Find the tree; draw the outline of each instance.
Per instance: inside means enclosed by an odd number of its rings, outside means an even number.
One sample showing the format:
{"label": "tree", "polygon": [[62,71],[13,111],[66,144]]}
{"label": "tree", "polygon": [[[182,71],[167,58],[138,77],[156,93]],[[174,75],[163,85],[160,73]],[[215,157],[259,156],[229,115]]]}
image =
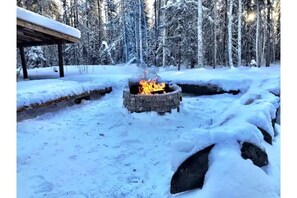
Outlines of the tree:
{"label": "tree", "polygon": [[214,33],[213,40],[214,42],[213,47],[214,45],[213,52],[213,67],[214,69],[217,64],[217,1],[215,0],[213,0],[213,18],[214,22],[213,27],[213,35]]}
{"label": "tree", "polygon": [[143,55],[143,47],[142,40],[143,42],[142,31],[142,7],[143,1],[139,0],[138,3],[138,23],[139,39],[139,50],[140,64],[142,65],[144,64]]}
{"label": "tree", "polygon": [[197,42],[198,42],[197,46],[198,46],[197,50],[198,60],[198,67],[203,67],[203,43],[202,28],[202,24],[203,20],[202,15],[202,0],[198,0],[197,19],[198,17],[197,30],[197,36],[198,38]]}
{"label": "tree", "polygon": [[275,30],[273,35],[273,40],[275,48],[274,53],[275,53],[274,57],[275,57],[274,61],[279,61],[280,59],[280,22],[281,24],[280,17],[281,13],[280,12],[280,0],[275,0],[274,3],[273,15],[276,17],[273,17],[274,21],[274,26],[273,30]]}
{"label": "tree", "polygon": [[233,64],[232,51],[232,29],[233,21],[232,23],[233,16],[232,18],[233,10],[233,0],[229,0],[229,15],[228,19],[229,17],[228,24],[228,59],[229,65],[232,69],[233,68]]}
{"label": "tree", "polygon": [[242,0],[238,0],[238,33],[237,48],[238,64],[236,65],[241,66],[241,38],[242,24],[241,26],[242,22],[241,23],[242,15]]}
{"label": "tree", "polygon": [[18,6],[26,9],[31,11],[42,15],[59,21],[60,19],[59,14],[59,7],[56,1],[54,0],[45,0],[41,1],[35,0],[17,0],[17,4]]}
{"label": "tree", "polygon": [[271,0],[267,0],[267,43],[265,55],[266,57],[266,67],[269,67],[270,66],[271,56]]}
{"label": "tree", "polygon": [[[166,64],[166,35],[167,37],[166,32],[167,32],[166,29],[166,24],[165,26],[166,20],[166,9],[164,9],[163,14],[163,19],[162,17],[163,23],[163,33],[162,37],[163,35],[162,44],[162,51],[163,51],[162,55],[163,53],[162,58],[163,56],[162,62],[163,68]],[[163,6],[166,6],[167,2],[167,0],[164,0],[164,2]]]}
{"label": "tree", "polygon": [[121,23],[122,21],[123,40],[124,48],[125,62],[126,64],[129,60],[128,59],[128,49],[127,38],[128,34],[127,36],[126,18],[126,11],[125,0],[121,0],[121,12],[122,18]]}
{"label": "tree", "polygon": [[256,62],[258,67],[260,66],[259,51],[259,36],[260,32],[259,34],[260,24],[260,17],[259,4],[259,0],[257,0],[256,7],[257,7],[256,12],[257,23],[256,28],[256,52],[255,51],[256,55]]}
{"label": "tree", "polygon": [[[256,0],[252,1],[248,0],[214,0],[210,1],[196,0],[154,0],[154,11],[151,17],[148,11],[147,0],[60,0],[61,6],[60,9],[56,0],[46,0],[42,1],[30,0],[17,0],[17,5],[77,28],[82,32],[80,42],[73,44],[65,44],[63,50],[65,64],[77,65],[98,64],[104,62],[113,62],[107,57],[111,56],[114,63],[131,63],[135,62],[158,66],[177,65],[179,70],[183,64],[188,68],[201,67],[205,65],[218,66],[227,66],[249,64],[254,58],[259,66],[280,61],[280,0]],[[48,64],[57,66],[56,46],[44,46],[42,48]],[[104,40],[108,45],[108,51],[102,44]]]}

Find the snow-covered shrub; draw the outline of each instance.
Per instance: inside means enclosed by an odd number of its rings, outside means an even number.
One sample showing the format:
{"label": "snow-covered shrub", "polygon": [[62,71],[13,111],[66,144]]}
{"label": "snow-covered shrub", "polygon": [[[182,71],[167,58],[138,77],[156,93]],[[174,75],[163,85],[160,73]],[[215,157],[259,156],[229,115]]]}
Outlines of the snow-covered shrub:
{"label": "snow-covered shrub", "polygon": [[36,46],[32,47],[26,52],[26,54],[27,66],[28,68],[32,68],[45,67],[46,63],[46,59],[45,59],[43,50],[39,46],[35,47]]}
{"label": "snow-covered shrub", "polygon": [[102,44],[99,50],[100,52],[100,60],[101,64],[107,65],[110,64],[114,64],[114,62],[111,55],[110,48],[109,48],[107,43],[106,41],[102,41]]}
{"label": "snow-covered shrub", "polygon": [[250,63],[250,66],[256,67],[257,65],[257,63],[253,58]]}

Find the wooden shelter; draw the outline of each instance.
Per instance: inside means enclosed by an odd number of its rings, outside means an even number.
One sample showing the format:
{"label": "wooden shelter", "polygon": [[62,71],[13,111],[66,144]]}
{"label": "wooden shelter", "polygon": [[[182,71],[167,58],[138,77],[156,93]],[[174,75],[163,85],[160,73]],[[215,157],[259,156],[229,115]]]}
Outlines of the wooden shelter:
{"label": "wooden shelter", "polygon": [[26,63],[24,49],[26,47],[36,46],[51,45],[57,45],[58,49],[59,71],[60,77],[64,77],[62,45],[68,43],[74,43],[80,41],[80,31],[76,29],[61,23],[37,14],[18,7],[17,10],[17,47],[20,51],[23,74],[23,78],[28,78],[28,75]]}

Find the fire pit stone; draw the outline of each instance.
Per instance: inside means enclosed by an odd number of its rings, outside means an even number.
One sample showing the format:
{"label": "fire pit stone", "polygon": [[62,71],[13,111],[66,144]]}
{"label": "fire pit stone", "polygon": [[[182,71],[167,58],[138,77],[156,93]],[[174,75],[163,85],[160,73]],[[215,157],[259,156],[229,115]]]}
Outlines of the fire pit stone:
{"label": "fire pit stone", "polygon": [[168,85],[168,89],[172,91],[162,94],[154,94],[150,95],[142,94],[131,94],[130,89],[129,87],[126,87],[123,92],[123,103],[126,108],[131,112],[145,112],[154,111],[160,113],[171,112],[172,109],[177,109],[177,111],[179,111],[179,107],[182,96],[181,93],[182,91],[180,87],[175,84],[171,84],[173,85]]}

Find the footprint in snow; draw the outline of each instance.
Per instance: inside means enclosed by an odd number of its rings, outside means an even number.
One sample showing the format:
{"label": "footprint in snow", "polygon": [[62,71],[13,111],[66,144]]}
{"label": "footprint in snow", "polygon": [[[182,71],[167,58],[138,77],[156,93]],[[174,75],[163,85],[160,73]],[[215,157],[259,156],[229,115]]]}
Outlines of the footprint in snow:
{"label": "footprint in snow", "polygon": [[127,183],[139,183],[141,181],[140,177],[136,176],[129,176],[127,179]]}
{"label": "footprint in snow", "polygon": [[51,182],[46,181],[42,175],[36,175],[38,176],[34,176],[30,178],[29,179],[28,183],[31,184],[31,188],[35,190],[33,191],[38,194],[40,193],[51,192],[53,190],[54,186]]}

